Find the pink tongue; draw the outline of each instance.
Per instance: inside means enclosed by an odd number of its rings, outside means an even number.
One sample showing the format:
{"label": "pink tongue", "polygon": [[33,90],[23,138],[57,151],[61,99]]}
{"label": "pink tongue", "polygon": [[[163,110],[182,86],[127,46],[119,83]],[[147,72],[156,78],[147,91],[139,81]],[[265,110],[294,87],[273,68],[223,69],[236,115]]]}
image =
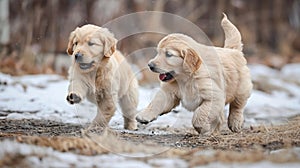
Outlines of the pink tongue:
{"label": "pink tongue", "polygon": [[167,75],[165,74],[160,74],[159,77],[160,80],[164,80],[165,79]]}

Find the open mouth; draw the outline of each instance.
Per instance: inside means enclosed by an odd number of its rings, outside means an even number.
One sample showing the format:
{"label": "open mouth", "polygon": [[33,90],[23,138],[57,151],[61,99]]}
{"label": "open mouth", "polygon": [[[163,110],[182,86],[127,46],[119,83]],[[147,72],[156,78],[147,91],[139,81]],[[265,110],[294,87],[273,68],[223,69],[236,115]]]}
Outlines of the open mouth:
{"label": "open mouth", "polygon": [[79,67],[84,70],[91,68],[93,65],[94,61],[93,61],[89,63],[79,63]]}
{"label": "open mouth", "polygon": [[174,77],[175,76],[173,76],[175,72],[173,71],[169,71],[171,72],[161,73],[159,75],[159,79],[164,82],[172,80]]}

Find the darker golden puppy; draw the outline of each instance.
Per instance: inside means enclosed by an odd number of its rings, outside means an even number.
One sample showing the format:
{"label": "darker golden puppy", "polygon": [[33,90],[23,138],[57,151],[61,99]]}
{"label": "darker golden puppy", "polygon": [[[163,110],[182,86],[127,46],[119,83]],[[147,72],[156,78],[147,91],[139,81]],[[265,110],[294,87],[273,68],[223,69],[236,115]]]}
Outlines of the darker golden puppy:
{"label": "darker golden puppy", "polygon": [[138,84],[133,72],[132,71],[130,66],[120,52],[116,50],[116,44],[117,40],[114,38],[113,34],[106,29],[93,25],[85,25],[74,30],[70,35],[67,52],[72,58],[72,65],[69,70],[69,76],[70,84],[68,90],[68,94],[67,98],[68,102],[72,104],[81,102],[85,98],[94,103],[98,106],[97,115],[93,122],[94,125],[106,126],[115,112],[117,103],[119,103],[123,113],[124,121],[124,127],[127,129],[133,130],[137,129],[137,124],[135,118],[138,101]]}

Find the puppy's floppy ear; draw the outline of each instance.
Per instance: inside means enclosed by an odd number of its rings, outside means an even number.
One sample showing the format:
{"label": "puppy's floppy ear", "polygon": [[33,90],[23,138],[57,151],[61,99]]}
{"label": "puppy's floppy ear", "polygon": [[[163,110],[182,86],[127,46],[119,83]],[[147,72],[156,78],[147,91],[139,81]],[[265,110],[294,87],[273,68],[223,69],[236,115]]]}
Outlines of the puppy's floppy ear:
{"label": "puppy's floppy ear", "polygon": [[181,50],[181,54],[184,58],[183,67],[185,70],[191,73],[192,73],[199,69],[202,62],[199,55],[197,54],[195,50],[191,48],[189,48]]}
{"label": "puppy's floppy ear", "polygon": [[105,30],[104,34],[105,32],[104,45],[104,50],[103,52],[105,57],[109,57],[113,55],[113,54],[116,50],[116,46],[117,40],[111,32],[109,32],[106,28]]}
{"label": "puppy's floppy ear", "polygon": [[73,42],[75,35],[75,31],[74,31],[70,33],[69,40],[66,52],[67,52],[68,55],[72,55],[73,53]]}

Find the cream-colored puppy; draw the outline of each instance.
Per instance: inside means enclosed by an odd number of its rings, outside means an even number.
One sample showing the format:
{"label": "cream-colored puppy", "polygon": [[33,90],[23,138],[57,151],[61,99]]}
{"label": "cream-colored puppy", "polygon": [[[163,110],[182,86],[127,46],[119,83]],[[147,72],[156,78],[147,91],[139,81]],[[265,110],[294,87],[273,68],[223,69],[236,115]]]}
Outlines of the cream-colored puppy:
{"label": "cream-colored puppy", "polygon": [[116,44],[117,40],[115,39],[113,34],[106,29],[93,25],[84,25],[84,26],[77,28],[70,34],[67,52],[72,58],[72,65],[69,70],[69,78],[70,84],[69,84],[67,100],[70,104],[79,103],[85,98],[94,103],[98,106],[97,115],[93,121],[93,125],[99,125],[103,127],[107,125],[116,110],[116,104],[119,102],[124,118],[124,128],[127,129],[133,130],[137,129],[137,124],[135,119],[138,100],[138,84],[133,72],[132,71],[130,66],[120,52],[116,50]]}
{"label": "cream-colored puppy", "polygon": [[192,123],[197,132],[202,134],[209,135],[215,131],[218,131],[222,123],[224,116],[223,112],[225,104],[230,103],[230,111],[228,119],[228,127],[234,132],[240,132],[244,120],[243,115],[243,111],[252,89],[252,84],[250,74],[246,60],[243,55],[242,50],[241,36],[238,30],[227,18],[225,14],[222,22],[222,26],[224,30],[226,39],[224,48],[203,45],[198,43],[190,37],[182,34],[170,34],[163,38],[159,43],[157,49],[158,53],[154,59],[150,60],[148,66],[154,72],[159,73],[159,78],[161,81],[161,88],[146,109],[145,109],[137,115],[137,120],[142,123],[148,123],[155,119],[160,115],[169,112],[181,102],[183,107],[194,112]]}

